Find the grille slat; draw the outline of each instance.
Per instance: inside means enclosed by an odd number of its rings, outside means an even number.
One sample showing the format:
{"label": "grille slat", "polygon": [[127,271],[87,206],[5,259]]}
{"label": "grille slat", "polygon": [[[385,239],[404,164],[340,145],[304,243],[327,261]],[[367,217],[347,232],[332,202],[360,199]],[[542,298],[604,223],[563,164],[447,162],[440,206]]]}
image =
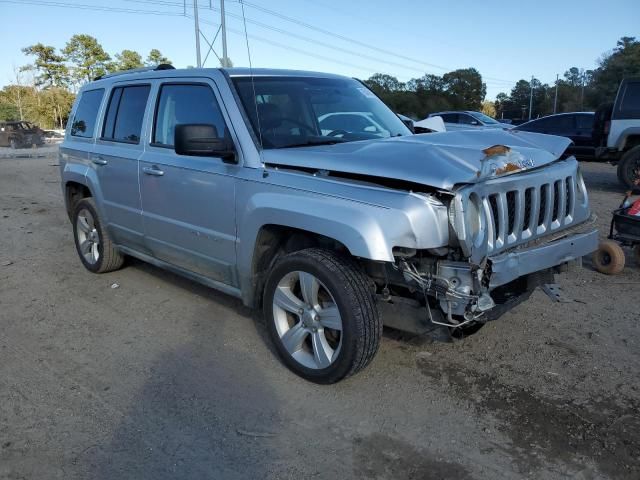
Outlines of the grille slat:
{"label": "grille slat", "polygon": [[542,235],[571,223],[576,209],[576,181],[573,175],[548,183],[542,183],[537,186],[528,185],[525,189],[486,194],[483,199],[490,217],[487,221],[491,222],[489,249],[493,251],[499,250],[506,246],[515,244],[532,237]]}

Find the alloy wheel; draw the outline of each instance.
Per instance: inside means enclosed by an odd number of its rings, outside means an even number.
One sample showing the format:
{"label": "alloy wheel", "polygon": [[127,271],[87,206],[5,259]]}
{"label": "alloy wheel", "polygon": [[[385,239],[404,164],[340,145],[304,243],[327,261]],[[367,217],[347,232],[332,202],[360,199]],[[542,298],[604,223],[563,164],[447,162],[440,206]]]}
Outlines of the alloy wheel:
{"label": "alloy wheel", "polygon": [[77,228],[76,230],[79,249],[81,254],[87,263],[94,265],[97,263],[100,257],[100,240],[92,213],[87,209],[84,208],[78,212],[77,219]]}
{"label": "alloy wheel", "polygon": [[279,282],[273,295],[273,317],[279,338],[288,354],[304,367],[312,369],[323,369],[328,367],[336,360],[341,348],[343,327],[340,312],[332,294],[318,278],[307,272],[295,271],[287,274]]}

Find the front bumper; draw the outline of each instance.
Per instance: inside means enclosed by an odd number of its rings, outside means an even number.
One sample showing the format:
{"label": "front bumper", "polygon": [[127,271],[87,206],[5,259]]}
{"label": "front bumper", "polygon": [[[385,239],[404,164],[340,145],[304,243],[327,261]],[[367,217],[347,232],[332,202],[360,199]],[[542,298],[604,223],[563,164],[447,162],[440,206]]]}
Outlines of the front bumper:
{"label": "front bumper", "polygon": [[489,258],[491,266],[491,274],[489,285],[490,290],[510,282],[518,278],[535,272],[554,267],[589,254],[596,250],[598,245],[598,231],[594,229],[584,233],[576,233],[542,245],[508,252]]}

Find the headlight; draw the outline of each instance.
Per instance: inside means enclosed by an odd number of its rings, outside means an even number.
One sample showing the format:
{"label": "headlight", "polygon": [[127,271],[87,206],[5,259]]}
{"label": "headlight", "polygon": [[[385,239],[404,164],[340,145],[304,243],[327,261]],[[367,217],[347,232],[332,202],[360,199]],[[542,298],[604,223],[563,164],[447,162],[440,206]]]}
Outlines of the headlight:
{"label": "headlight", "polygon": [[469,234],[469,240],[475,245],[476,245],[482,232],[482,207],[481,202],[476,193],[472,193],[467,202],[467,207],[465,211],[465,221]]}
{"label": "headlight", "polygon": [[486,217],[481,198],[475,193],[466,194],[465,193],[456,195],[449,208],[449,214],[450,222],[457,237],[464,254],[470,256],[474,249],[482,249],[486,247],[487,240],[486,235]]}

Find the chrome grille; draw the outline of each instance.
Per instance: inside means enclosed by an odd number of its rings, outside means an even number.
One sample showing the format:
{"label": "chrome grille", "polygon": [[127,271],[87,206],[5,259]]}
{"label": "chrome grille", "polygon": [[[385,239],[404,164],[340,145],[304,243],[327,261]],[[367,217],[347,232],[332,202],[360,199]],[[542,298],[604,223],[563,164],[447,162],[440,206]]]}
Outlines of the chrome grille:
{"label": "chrome grille", "polygon": [[[587,192],[575,158],[564,159],[538,169],[490,179],[465,186],[459,190],[450,206],[452,223],[463,253],[474,262],[480,262],[485,256],[492,256],[509,249],[557,232],[588,220],[590,214]],[[467,227],[468,204],[472,201],[481,203],[482,215],[480,231],[473,235]]]}
{"label": "chrome grille", "polygon": [[571,175],[558,180],[540,184],[535,186],[510,190],[503,192],[489,194],[483,198],[485,205],[485,212],[488,216],[489,252],[494,252],[506,247],[520,243],[534,237],[568,226],[573,223],[576,200],[576,179]]}

